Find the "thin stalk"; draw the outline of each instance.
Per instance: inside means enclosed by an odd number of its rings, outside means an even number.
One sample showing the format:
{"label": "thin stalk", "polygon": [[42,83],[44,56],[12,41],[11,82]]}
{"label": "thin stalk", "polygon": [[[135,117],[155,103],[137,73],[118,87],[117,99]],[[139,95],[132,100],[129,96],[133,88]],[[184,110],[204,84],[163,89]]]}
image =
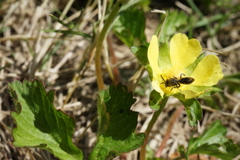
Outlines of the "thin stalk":
{"label": "thin stalk", "polygon": [[193,10],[197,13],[199,17],[203,18],[204,16],[197,6],[196,6],[192,0],[187,0],[187,1]]}
{"label": "thin stalk", "polygon": [[118,14],[119,11],[121,7],[123,2],[121,1],[117,1],[107,19],[103,28],[100,33],[99,36],[96,37],[97,39],[96,49],[95,62],[96,73],[98,88],[100,90],[104,88],[103,78],[102,78],[101,61],[101,56],[103,44],[103,42],[105,38],[112,23]]}
{"label": "thin stalk", "polygon": [[141,148],[140,153],[140,160],[145,160],[146,151],[146,147],[148,138],[153,126],[157,120],[160,114],[165,107],[166,104],[168,100],[168,97],[164,97],[166,98],[163,98],[159,105],[160,105],[160,109],[158,111],[154,112],[154,113],[150,122],[149,123],[147,128],[145,132],[146,135],[145,142]]}
{"label": "thin stalk", "polygon": [[203,14],[195,4],[192,0],[187,0],[187,1],[191,7],[202,20],[206,20],[207,24],[206,25],[207,30],[211,37],[212,36],[213,36],[209,23],[211,23],[208,21],[210,20],[205,17],[204,16]]}
{"label": "thin stalk", "polygon": [[158,39],[160,39],[161,33],[164,27],[167,17],[167,13],[163,10],[156,10],[156,9],[152,11],[151,12],[163,14],[165,15],[163,22],[161,25],[159,24],[156,31],[156,36],[157,34]]}
{"label": "thin stalk", "polygon": [[114,85],[117,85],[119,82],[119,72],[117,67],[112,67],[117,63],[117,59],[115,55],[113,47],[111,42],[112,38],[112,36],[108,36],[107,38],[107,42],[109,54],[111,59],[111,63],[112,65],[111,70],[108,71],[111,79],[112,79]]}
{"label": "thin stalk", "polygon": [[139,84],[139,80],[140,81],[145,70],[144,66],[143,65],[139,66],[139,67],[135,73],[128,81],[128,82],[127,86],[129,91],[134,91],[138,84]]}
{"label": "thin stalk", "polygon": [[166,12],[163,23],[162,24],[160,29],[157,34],[158,39],[160,39],[161,34],[165,25],[166,19],[167,21],[168,14]]}
{"label": "thin stalk", "polygon": [[94,118],[91,122],[85,129],[79,138],[77,139],[75,144],[77,145],[79,142],[84,136],[89,128],[94,124],[97,119],[97,116],[95,117]]}
{"label": "thin stalk", "polygon": [[69,0],[61,15],[59,19],[62,20],[63,20],[63,19],[66,15],[69,10],[74,2],[74,0]]}

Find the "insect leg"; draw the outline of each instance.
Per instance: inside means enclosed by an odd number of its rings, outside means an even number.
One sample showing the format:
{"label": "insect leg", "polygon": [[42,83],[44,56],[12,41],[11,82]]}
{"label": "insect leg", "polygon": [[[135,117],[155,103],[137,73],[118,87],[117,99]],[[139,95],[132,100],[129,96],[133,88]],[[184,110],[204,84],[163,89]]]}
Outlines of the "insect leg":
{"label": "insect leg", "polygon": [[179,88],[181,86],[179,82],[177,82],[176,87],[177,88]]}
{"label": "insect leg", "polygon": [[180,80],[182,77],[182,75],[187,76],[183,73],[180,74]]}
{"label": "insect leg", "polygon": [[[161,74],[161,78],[163,79],[164,83],[166,82],[164,78],[163,78]],[[163,83],[162,82],[162,84],[163,84]]]}

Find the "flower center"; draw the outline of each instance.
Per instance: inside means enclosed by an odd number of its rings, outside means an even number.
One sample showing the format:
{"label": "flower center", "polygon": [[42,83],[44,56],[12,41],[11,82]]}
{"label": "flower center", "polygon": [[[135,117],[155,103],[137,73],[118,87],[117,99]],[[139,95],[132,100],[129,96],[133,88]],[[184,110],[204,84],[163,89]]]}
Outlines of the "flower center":
{"label": "flower center", "polygon": [[180,84],[180,80],[185,74],[181,71],[178,66],[173,66],[173,67],[167,70],[163,70],[161,76],[160,74],[158,78],[160,86],[160,87],[166,94],[170,93],[172,94],[180,91],[182,87],[181,82]]}

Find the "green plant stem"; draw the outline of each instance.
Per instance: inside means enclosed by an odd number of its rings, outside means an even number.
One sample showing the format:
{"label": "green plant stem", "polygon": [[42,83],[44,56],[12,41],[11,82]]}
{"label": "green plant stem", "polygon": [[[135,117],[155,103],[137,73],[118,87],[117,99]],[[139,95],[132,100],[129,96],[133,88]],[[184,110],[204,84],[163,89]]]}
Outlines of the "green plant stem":
{"label": "green plant stem", "polygon": [[187,0],[187,1],[193,10],[197,13],[199,17],[203,18],[204,16],[202,13],[194,3],[192,0]]}
{"label": "green plant stem", "polygon": [[168,13],[166,13],[162,24],[160,28],[157,32],[157,36],[159,40],[161,35],[161,34],[164,27],[165,27],[165,23],[167,19],[168,15]]}
{"label": "green plant stem", "polygon": [[204,17],[203,13],[202,13],[192,0],[187,0],[187,1],[191,7],[202,20],[205,20],[207,24],[206,23],[206,28],[208,32],[210,35],[211,36],[213,36],[213,34],[210,27],[209,23],[210,23],[208,18]]}
{"label": "green plant stem", "polygon": [[146,151],[146,147],[148,138],[153,126],[157,120],[160,114],[164,108],[168,100],[168,97],[164,97],[166,98],[163,98],[159,105],[160,105],[160,109],[155,112],[154,113],[150,122],[149,123],[147,128],[145,132],[146,135],[145,142],[141,148],[140,153],[140,160],[145,160]]}
{"label": "green plant stem", "polygon": [[107,19],[99,35],[99,36],[95,37],[97,38],[96,48],[95,63],[96,73],[98,88],[100,90],[104,88],[103,78],[102,78],[101,61],[101,56],[103,44],[103,42],[107,34],[112,23],[118,14],[119,11],[122,5],[123,1],[117,1]]}

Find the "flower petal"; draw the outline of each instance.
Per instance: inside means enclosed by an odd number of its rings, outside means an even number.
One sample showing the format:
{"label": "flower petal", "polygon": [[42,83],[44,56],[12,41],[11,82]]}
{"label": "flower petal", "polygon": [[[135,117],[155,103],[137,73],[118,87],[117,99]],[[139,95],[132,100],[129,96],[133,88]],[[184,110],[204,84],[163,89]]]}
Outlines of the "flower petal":
{"label": "flower petal", "polygon": [[178,33],[173,36],[170,42],[170,52],[171,62],[173,66],[175,65],[179,67],[180,70],[182,70],[195,61],[195,60],[200,54],[202,50],[202,48],[198,40],[194,39],[188,40],[188,37],[184,34]]}
{"label": "flower petal", "polygon": [[191,77],[192,77],[196,80],[192,83],[192,85],[199,86],[211,86],[217,84],[218,81],[223,78],[222,68],[221,67],[217,56],[213,55],[209,55],[205,57],[198,63],[198,64],[192,74]]}
{"label": "flower petal", "polygon": [[170,56],[170,50],[169,45],[166,41],[164,44],[160,46],[159,55],[159,67],[161,71],[170,69],[171,68],[172,68]]}
{"label": "flower petal", "polygon": [[180,92],[185,95],[185,99],[189,99],[194,98],[201,94],[201,92],[198,92],[198,93],[192,90],[184,90]]}
{"label": "flower petal", "polygon": [[160,74],[160,70],[158,65],[159,49],[158,43],[158,39],[156,35],[153,35],[148,48],[148,57],[149,63],[151,67],[153,72],[153,77],[154,75],[155,74]]}
{"label": "flower petal", "polygon": [[159,81],[158,81],[157,77],[153,77],[152,83],[152,87],[158,92],[159,92],[162,97],[164,96],[164,92],[163,91],[160,87]]}

